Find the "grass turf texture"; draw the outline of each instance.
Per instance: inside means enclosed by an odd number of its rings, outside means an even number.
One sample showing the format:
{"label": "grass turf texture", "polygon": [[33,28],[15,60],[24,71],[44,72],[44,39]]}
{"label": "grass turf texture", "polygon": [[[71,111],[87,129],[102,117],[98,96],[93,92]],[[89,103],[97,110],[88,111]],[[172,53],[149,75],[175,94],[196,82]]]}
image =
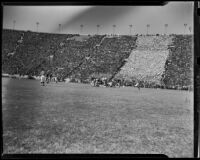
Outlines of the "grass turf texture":
{"label": "grass turf texture", "polygon": [[[117,88],[97,88],[84,84],[66,84],[62,83],[56,84],[52,83],[44,87],[40,86],[39,81],[29,80],[14,80],[10,79],[8,83],[3,80],[2,92],[3,132],[3,153],[118,153],[141,154],[165,154],[170,157],[193,157],[193,106],[191,100],[191,94],[186,91],[151,89],[141,89],[140,91],[133,87]],[[190,101],[186,102],[186,96]]]}

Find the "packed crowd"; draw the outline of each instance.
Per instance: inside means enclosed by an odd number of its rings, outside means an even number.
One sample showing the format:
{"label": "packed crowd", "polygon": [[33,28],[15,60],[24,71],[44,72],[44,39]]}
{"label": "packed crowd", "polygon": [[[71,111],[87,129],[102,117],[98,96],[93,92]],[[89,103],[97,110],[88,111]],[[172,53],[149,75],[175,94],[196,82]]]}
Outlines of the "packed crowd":
{"label": "packed crowd", "polygon": [[137,50],[154,50],[152,51],[159,50],[157,51],[163,50],[167,50],[168,48],[168,44],[171,44],[172,42],[172,36],[164,35],[158,35],[160,36],[152,35],[153,36],[141,35],[143,36],[138,36],[137,45]]}
{"label": "packed crowd", "polygon": [[177,89],[187,89],[191,87],[192,81],[191,83],[192,77],[192,47],[192,36],[181,36],[177,35],[171,36],[162,35],[160,36],[139,36],[136,43],[137,49],[132,51],[132,52],[128,59],[126,64],[122,67],[120,71],[117,75],[117,77],[123,77],[128,79],[139,80],[143,87],[149,87]]}
{"label": "packed crowd", "polygon": [[130,54],[132,49],[136,47],[135,45],[136,37],[127,36],[123,36],[119,38],[117,37],[109,38],[105,38],[104,40],[101,44],[96,50],[96,53],[92,60],[95,62],[96,68],[96,72],[99,73],[108,73],[112,74],[112,79],[114,76],[114,74],[118,72],[122,65],[123,66],[125,62],[125,59],[129,57]]}
{"label": "packed crowd", "polygon": [[[73,40],[71,39],[66,41],[65,43],[66,45],[61,49],[62,53],[56,55],[58,56],[54,59],[54,64],[57,66],[62,65],[60,66],[64,68],[63,73],[64,77],[63,78],[67,77],[72,76],[75,78],[81,79],[82,80],[86,78],[88,76],[89,72],[88,63],[89,62],[91,57],[94,53],[94,46],[98,44],[101,40],[103,37],[104,36],[97,35],[95,36],[91,36],[87,38],[89,39],[82,41]],[[88,68],[86,71],[86,73],[84,73],[84,71],[86,68],[87,67]]]}
{"label": "packed crowd", "polygon": [[193,64],[192,57],[193,53],[192,44],[192,36],[190,35],[175,35],[173,39],[173,44],[169,46],[169,55],[165,65],[165,71],[163,75],[163,81],[168,88],[187,88],[192,86],[193,80]]}
{"label": "packed crowd", "polygon": [[4,30],[3,29],[2,38],[3,41],[2,46],[2,71],[6,73],[15,74],[15,70],[16,70],[18,66],[17,62],[20,61],[16,58],[16,54],[17,48],[18,48],[20,43],[17,41],[21,40],[21,38],[24,32],[20,31]]}
{"label": "packed crowd", "polygon": [[95,73],[100,74],[105,74],[110,75],[109,79],[113,77],[115,72],[118,72],[119,69],[124,62],[124,59],[128,57],[130,53],[132,47],[134,46],[136,38],[128,37],[121,37],[120,39],[116,38],[108,38],[103,35],[104,36],[99,36],[95,35],[97,36],[92,36],[85,42],[89,43],[83,47],[80,51],[82,53],[83,57],[79,58],[80,62],[73,72],[73,76],[80,79],[82,81],[87,81],[90,76]]}
{"label": "packed crowd", "polygon": [[182,88],[186,88],[192,84],[191,78],[192,74],[192,39],[191,35],[184,36],[178,35],[172,35],[168,36],[164,35],[140,36],[118,36],[96,35],[86,35],[82,36],[75,34],[59,34],[39,33],[27,31],[15,31],[5,29],[7,30],[3,30],[2,57],[2,73],[14,74],[38,76],[42,70],[49,71],[58,78],[58,81],[64,81],[64,79],[68,78],[75,82],[79,82],[88,83],[92,82],[91,76],[98,82],[93,84],[103,83],[101,79],[106,79],[106,81],[111,82],[120,86],[134,86],[139,83],[141,87],[155,87],[176,88],[182,86]]}
{"label": "packed crowd", "polygon": [[149,86],[150,84],[154,86],[157,85],[161,85],[162,72],[163,74],[165,67],[164,69],[165,62],[167,58],[169,52],[167,48],[169,43],[171,42],[171,37],[167,36],[139,36],[137,39],[136,43],[137,47],[135,50],[133,50],[131,54],[127,60],[127,63],[121,69],[117,76],[120,77],[124,77],[131,78],[135,80],[143,81],[143,82],[145,86]]}
{"label": "packed crowd", "polygon": [[3,72],[11,74],[32,75],[39,75],[40,72],[42,68],[46,70],[49,66],[49,55],[54,54],[57,50],[59,46],[59,42],[68,37],[74,36],[72,35],[60,35],[44,33],[38,33],[27,31],[19,31],[7,30],[3,30],[3,36],[2,41],[3,39],[2,56],[2,68]]}

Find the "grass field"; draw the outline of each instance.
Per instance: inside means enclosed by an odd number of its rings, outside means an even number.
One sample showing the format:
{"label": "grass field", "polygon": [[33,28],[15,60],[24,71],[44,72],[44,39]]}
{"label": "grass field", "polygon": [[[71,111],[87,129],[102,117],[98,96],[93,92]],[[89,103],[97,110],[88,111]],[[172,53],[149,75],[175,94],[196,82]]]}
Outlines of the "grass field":
{"label": "grass field", "polygon": [[[84,84],[75,84],[71,83],[67,84],[62,83],[56,84],[52,83],[44,87],[40,86],[39,81],[29,80],[22,80],[4,79],[2,86],[2,104],[3,122],[3,153],[118,153],[141,154],[164,154],[170,157],[193,157],[193,109],[192,94],[186,91],[151,89],[141,89],[140,91],[133,87],[117,88],[97,88]],[[186,97],[191,100],[186,102]]]}

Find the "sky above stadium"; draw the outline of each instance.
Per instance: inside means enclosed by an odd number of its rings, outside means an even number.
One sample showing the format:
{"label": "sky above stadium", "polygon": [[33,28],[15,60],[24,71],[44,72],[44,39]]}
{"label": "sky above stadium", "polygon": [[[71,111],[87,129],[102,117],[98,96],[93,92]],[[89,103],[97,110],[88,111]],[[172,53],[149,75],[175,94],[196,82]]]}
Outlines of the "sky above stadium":
{"label": "sky above stadium", "polygon": [[[189,27],[191,27],[191,32],[193,32],[193,2],[170,2],[164,6],[62,6],[3,6],[3,28],[21,30],[26,30],[43,32],[58,33],[62,33],[95,34],[98,32],[100,34],[112,34],[113,32],[116,34],[146,34],[147,30],[147,24],[150,24],[149,31],[147,31],[151,34],[163,34],[164,32],[177,34],[190,33]],[[164,27],[164,24],[168,24],[167,28]],[[131,31],[129,25],[133,25]],[[80,25],[83,24],[82,31]],[[36,22],[40,22],[37,26]],[[187,24],[186,28],[183,24]],[[116,25],[115,30],[113,25]],[[101,26],[97,27],[97,24]]]}

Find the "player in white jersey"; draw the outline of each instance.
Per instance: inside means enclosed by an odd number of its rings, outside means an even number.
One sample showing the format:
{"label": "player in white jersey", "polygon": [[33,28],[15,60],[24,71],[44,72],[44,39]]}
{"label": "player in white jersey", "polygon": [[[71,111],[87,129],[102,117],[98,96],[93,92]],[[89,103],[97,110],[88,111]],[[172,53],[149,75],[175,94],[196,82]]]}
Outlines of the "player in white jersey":
{"label": "player in white jersey", "polygon": [[43,73],[40,78],[41,85],[44,86],[45,86],[46,77],[45,77]]}

